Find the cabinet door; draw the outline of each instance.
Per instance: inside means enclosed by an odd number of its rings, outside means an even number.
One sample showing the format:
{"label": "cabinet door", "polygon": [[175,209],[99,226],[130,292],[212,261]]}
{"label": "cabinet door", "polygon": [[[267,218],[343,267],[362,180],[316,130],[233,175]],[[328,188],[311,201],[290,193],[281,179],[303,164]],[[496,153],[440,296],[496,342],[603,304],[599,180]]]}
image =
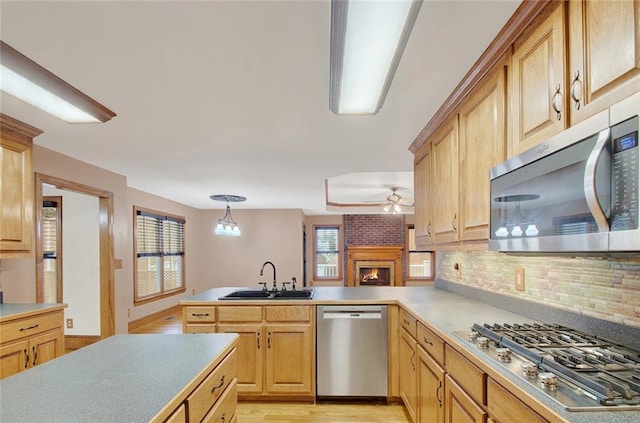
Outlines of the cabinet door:
{"label": "cabinet door", "polygon": [[559,6],[531,33],[522,40],[517,40],[511,63],[511,85],[512,137],[512,146],[511,155],[519,154],[566,128],[565,91],[565,46],[564,5],[561,1]]}
{"label": "cabinet door", "polygon": [[263,352],[265,347],[263,326],[260,324],[219,324],[217,327],[217,332],[222,333],[238,333],[239,339],[236,351],[236,359],[239,364],[237,368],[238,391],[242,393],[262,393],[263,389]]}
{"label": "cabinet door", "polygon": [[404,329],[400,329],[401,336],[400,338],[399,357],[400,395],[408,412],[411,417],[412,421],[416,421],[417,389],[416,350],[416,342]]}
{"label": "cabinet door", "polygon": [[265,326],[266,336],[266,392],[271,393],[292,393],[311,394],[313,389],[312,385],[313,361],[313,348],[311,324],[269,324]]}
{"label": "cabinet door", "polygon": [[489,239],[490,184],[489,179],[490,168],[506,160],[505,137],[506,125],[505,116],[506,74],[504,66],[498,66],[463,105],[459,113],[460,200],[460,226],[460,241]]}
{"label": "cabinet door", "polygon": [[444,417],[445,371],[428,354],[424,349],[418,347],[418,377],[417,388],[418,402],[417,411],[418,421],[422,423],[444,423]]}
{"label": "cabinet door", "polygon": [[569,98],[571,125],[575,124],[621,100],[632,93],[640,91],[640,1],[597,1],[573,0],[568,3],[569,29]]}
{"label": "cabinet door", "polygon": [[0,379],[13,375],[29,367],[30,358],[28,341],[16,342],[0,346]]}
{"label": "cabinet door", "polygon": [[432,169],[431,162],[432,158],[431,153],[431,144],[425,143],[416,154],[416,161],[414,167],[414,181],[415,201],[414,205],[415,227],[415,241],[417,247],[429,246],[432,242],[430,231],[431,231],[431,207],[432,203],[431,192],[431,173]]}
{"label": "cabinet door", "polygon": [[30,360],[32,366],[41,364],[60,356],[64,354],[65,345],[63,332],[60,330],[55,331],[36,336],[35,336],[29,340]]}
{"label": "cabinet door", "polygon": [[458,124],[457,116],[444,124],[433,137],[431,142],[432,164],[432,177],[431,186],[433,190],[432,204],[433,238],[434,243],[442,243],[458,241]]}
{"label": "cabinet door", "polygon": [[445,375],[445,423],[484,423],[487,419],[487,414],[479,405],[478,406],[468,394],[447,375]]}
{"label": "cabinet door", "polygon": [[34,178],[32,168],[32,150],[31,141],[12,136],[13,132],[5,132],[5,126],[2,124],[0,142],[0,175],[2,183],[0,187],[0,258],[21,257],[28,257],[31,253],[33,214]]}
{"label": "cabinet door", "polygon": [[516,421],[520,423],[543,423],[547,421],[496,382],[489,378],[487,383],[488,411],[496,423],[504,423]]}

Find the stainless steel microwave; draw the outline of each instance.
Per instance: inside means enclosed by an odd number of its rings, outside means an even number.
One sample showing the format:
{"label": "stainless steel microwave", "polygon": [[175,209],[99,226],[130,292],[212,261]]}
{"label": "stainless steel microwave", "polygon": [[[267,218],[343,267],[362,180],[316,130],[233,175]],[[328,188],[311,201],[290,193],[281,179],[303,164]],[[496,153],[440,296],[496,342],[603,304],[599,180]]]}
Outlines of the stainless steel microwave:
{"label": "stainless steel microwave", "polygon": [[568,129],[533,148],[493,168],[490,173],[490,233],[489,248],[496,251],[515,252],[617,252],[640,251],[639,207],[640,203],[640,158],[639,135],[640,93],[636,93],[612,107]]}

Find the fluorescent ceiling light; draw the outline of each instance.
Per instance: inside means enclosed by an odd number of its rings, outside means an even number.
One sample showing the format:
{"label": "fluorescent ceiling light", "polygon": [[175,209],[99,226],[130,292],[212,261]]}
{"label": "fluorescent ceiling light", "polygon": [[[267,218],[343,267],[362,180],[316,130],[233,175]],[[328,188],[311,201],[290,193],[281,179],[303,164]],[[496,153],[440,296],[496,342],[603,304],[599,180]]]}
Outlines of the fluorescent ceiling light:
{"label": "fluorescent ceiling light", "polygon": [[421,6],[423,0],[332,0],[331,55],[331,75],[330,106],[332,111],[337,114],[376,114],[382,106]]}
{"label": "fluorescent ceiling light", "polygon": [[0,41],[0,90],[59,118],[70,123],[92,123],[105,122],[113,118],[116,114],[22,54],[5,43]]}

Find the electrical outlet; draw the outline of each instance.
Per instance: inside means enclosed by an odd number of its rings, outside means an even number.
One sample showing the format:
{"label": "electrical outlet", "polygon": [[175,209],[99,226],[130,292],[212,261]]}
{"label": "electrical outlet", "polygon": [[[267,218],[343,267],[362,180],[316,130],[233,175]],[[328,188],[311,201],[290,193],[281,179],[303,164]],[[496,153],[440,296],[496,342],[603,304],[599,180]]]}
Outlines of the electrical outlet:
{"label": "electrical outlet", "polygon": [[73,319],[71,318],[67,318],[66,321],[66,328],[71,329],[73,328]]}
{"label": "electrical outlet", "polygon": [[132,316],[131,315],[130,309],[127,310],[128,317]]}
{"label": "electrical outlet", "polygon": [[522,267],[517,267],[515,270],[515,289],[519,291],[524,291],[525,289],[525,269]]}
{"label": "electrical outlet", "polygon": [[461,263],[455,263],[454,266],[454,268],[456,272],[456,277],[459,279],[461,279]]}

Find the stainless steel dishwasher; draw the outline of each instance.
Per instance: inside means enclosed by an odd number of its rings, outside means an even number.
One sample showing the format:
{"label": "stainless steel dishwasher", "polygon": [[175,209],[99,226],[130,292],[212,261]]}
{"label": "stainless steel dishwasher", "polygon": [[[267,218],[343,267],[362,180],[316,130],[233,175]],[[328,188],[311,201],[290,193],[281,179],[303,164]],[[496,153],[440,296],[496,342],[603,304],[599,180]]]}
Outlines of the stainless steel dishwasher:
{"label": "stainless steel dishwasher", "polygon": [[328,306],[317,306],[317,351],[316,355],[317,387],[317,397],[387,397],[388,375],[387,351],[388,345],[387,338],[388,328],[387,305],[358,305]]}

